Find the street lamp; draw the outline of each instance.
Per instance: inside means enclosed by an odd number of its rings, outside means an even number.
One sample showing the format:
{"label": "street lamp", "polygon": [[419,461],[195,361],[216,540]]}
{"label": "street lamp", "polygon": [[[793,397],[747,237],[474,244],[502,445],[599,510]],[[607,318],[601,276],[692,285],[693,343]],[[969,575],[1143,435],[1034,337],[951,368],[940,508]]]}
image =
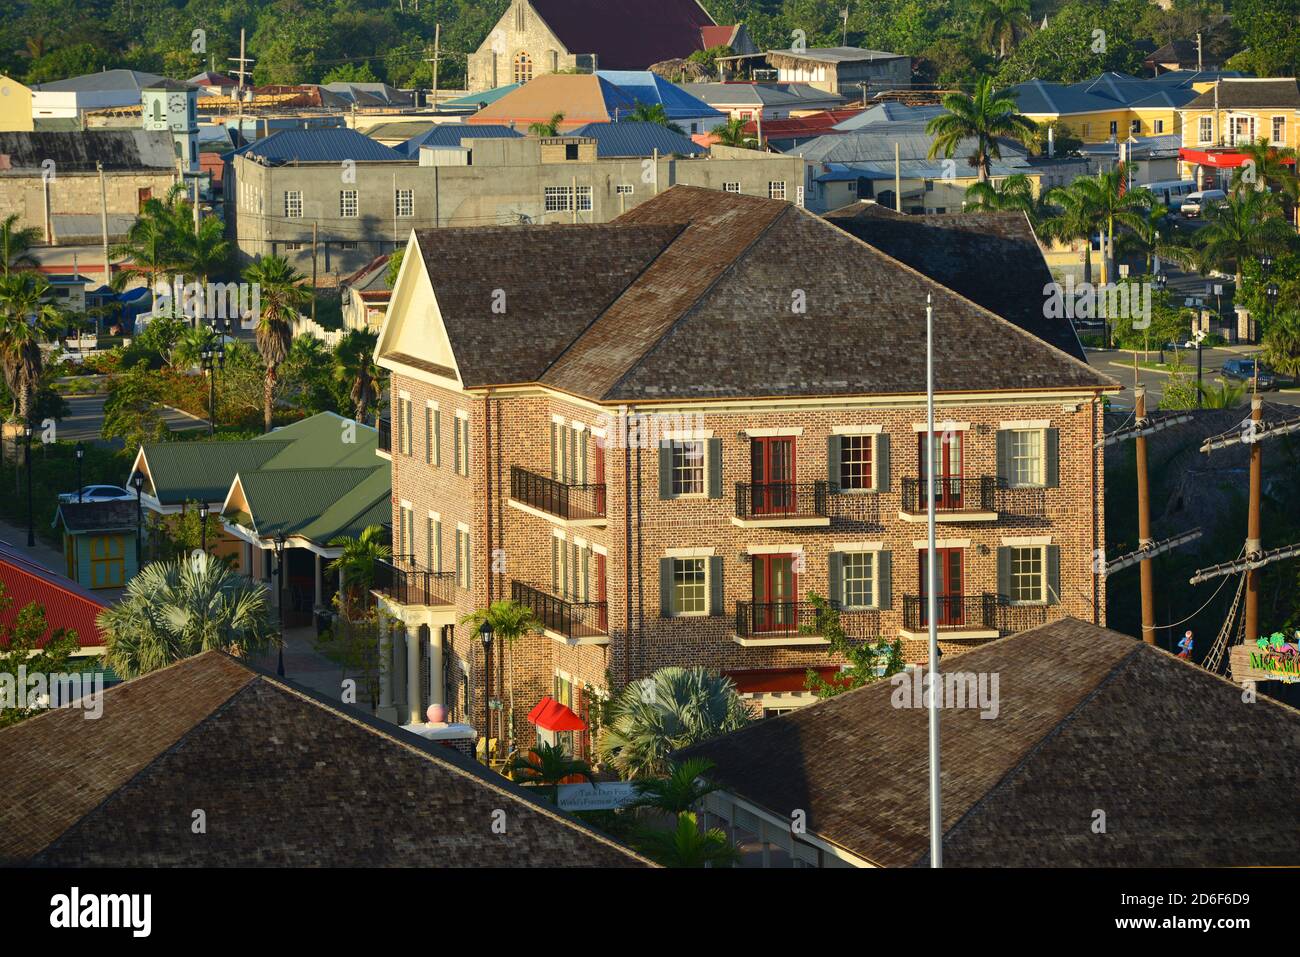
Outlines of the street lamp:
{"label": "street lamp", "polygon": [[130,483],[137,495],[137,524],[136,547],[136,557],[137,571],[140,567],[142,560],[142,490],[144,483],[143,472],[137,471],[131,476]]}
{"label": "street lamp", "polygon": [[75,446],[74,452],[76,461],[77,473],[77,500],[79,504],[83,501],[83,476],[82,471],[84,452],[84,448],[82,443],[78,441]]}
{"label": "street lamp", "polygon": [[201,522],[201,549],[206,556],[206,524],[209,508],[207,502],[199,503],[198,510]]}
{"label": "street lamp", "polygon": [[485,702],[485,726],[484,759],[485,766],[490,764],[491,730],[491,651],[494,634],[494,629],[489,621],[484,621],[479,629],[479,635],[484,648]]}
{"label": "street lamp", "polygon": [[279,677],[285,677],[284,658],[283,652],[285,639],[284,618],[284,591],[283,587],[284,571],[284,551],[286,540],[284,533],[279,533],[273,541],[276,564],[275,571],[277,582],[277,601],[280,637],[278,654],[277,673]]}
{"label": "street lamp", "polygon": [[35,546],[32,488],[32,470],[31,439],[33,431],[29,423],[24,425],[26,482],[27,486],[27,517],[28,521],[27,544],[29,548]]}

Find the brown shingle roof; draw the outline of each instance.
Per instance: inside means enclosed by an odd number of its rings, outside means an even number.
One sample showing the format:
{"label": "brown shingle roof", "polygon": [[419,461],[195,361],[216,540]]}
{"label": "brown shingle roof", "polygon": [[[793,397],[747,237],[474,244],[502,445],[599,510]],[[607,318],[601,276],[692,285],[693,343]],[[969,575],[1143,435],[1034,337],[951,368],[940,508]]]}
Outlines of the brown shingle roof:
{"label": "brown shingle roof", "polygon": [[[1113,380],[884,253],[792,204],[678,185],[630,211],[608,226],[432,230],[417,234],[466,386],[537,381],[580,396],[606,401],[851,394],[923,394],[926,295],[934,296],[936,331],[936,385],[939,392],[1114,387]],[[492,314],[489,307],[495,287],[507,290],[507,314]],[[467,268],[488,259],[498,264],[490,269]],[[798,297],[807,304],[804,313],[793,308]]]}
{"label": "brown shingle roof", "polygon": [[[996,718],[982,719],[977,709],[945,709],[940,719],[946,866],[1229,866],[1281,864],[1300,861],[1300,813],[1292,799],[1300,786],[1300,713],[1263,697],[1244,705],[1239,688],[1149,645],[1075,619],[1065,619],[970,651],[949,663],[949,670],[999,675],[1000,709]],[[925,864],[928,852],[927,709],[893,707],[893,684],[883,681],[698,746],[683,753],[709,758],[726,789],[787,819],[796,808],[806,811],[809,831],[882,867]],[[1091,832],[1095,809],[1106,811],[1106,834]]]}
{"label": "brown shingle roof", "polygon": [[[0,762],[10,783],[9,799],[0,806],[0,861],[55,866],[644,866],[644,859],[539,802],[517,786],[454,752],[303,692],[215,651],[105,691],[102,718],[87,722],[79,711],[53,711],[0,732]],[[196,808],[205,811],[207,832],[196,836],[190,827]],[[504,834],[493,831],[504,811]]]}
{"label": "brown shingle roof", "polygon": [[1044,287],[1054,281],[1025,213],[992,211],[918,215],[901,214],[873,203],[857,203],[825,214],[827,219],[853,235],[1080,360],[1087,359],[1069,318],[1049,319],[1044,316]]}

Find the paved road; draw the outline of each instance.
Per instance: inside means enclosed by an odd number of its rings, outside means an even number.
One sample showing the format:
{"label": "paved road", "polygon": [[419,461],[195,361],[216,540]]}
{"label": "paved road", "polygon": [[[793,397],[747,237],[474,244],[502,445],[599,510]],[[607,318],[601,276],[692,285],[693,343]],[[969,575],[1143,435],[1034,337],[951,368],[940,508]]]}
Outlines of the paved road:
{"label": "paved road", "polygon": [[[1118,379],[1124,386],[1123,391],[1112,398],[1112,403],[1129,408],[1133,407],[1133,354],[1116,350],[1089,350],[1088,357],[1091,364],[1101,371]],[[1219,371],[1224,361],[1231,358],[1244,358],[1254,356],[1261,350],[1256,346],[1231,346],[1203,349],[1203,380],[1207,388],[1213,388],[1220,383]],[[1140,368],[1141,381],[1147,387],[1148,407],[1157,405],[1169,378],[1168,374]],[[1300,406],[1300,388],[1266,392],[1264,396],[1267,402],[1296,406]],[[1195,350],[1183,350],[1188,372],[1195,375],[1196,359]],[[1151,362],[1159,361],[1159,351],[1152,351],[1148,357]],[[1171,359],[1171,353],[1166,351],[1166,360]]]}
{"label": "paved road", "polygon": [[[122,445],[120,440],[105,442],[100,437],[104,416],[103,409],[106,395],[68,397],[67,401],[72,413],[58,425],[58,439],[65,441],[95,441],[118,448]],[[207,428],[206,420],[197,418],[179,410],[163,407],[162,416],[172,430]]]}

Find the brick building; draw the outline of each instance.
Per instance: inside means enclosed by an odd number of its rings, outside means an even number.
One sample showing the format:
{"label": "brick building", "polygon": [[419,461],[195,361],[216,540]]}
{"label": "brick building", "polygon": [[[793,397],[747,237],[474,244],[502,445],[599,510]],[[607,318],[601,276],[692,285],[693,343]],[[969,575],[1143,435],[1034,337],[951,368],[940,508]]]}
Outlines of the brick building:
{"label": "brick building", "polygon": [[483,728],[485,655],[463,616],[496,600],[513,598],[534,608],[547,630],[493,653],[492,697],[504,699],[488,734],[522,748],[533,743],[524,715],[546,694],[590,718],[591,702],[665,665],[703,665],[730,675],[758,708],[770,713],[806,704],[805,672],[842,665],[813,626],[810,592],[837,604],[846,633],[856,638],[901,638],[908,661],[921,660],[927,643],[921,584],[926,512],[920,461],[925,441],[924,321],[927,299],[935,311],[941,647],[950,655],[1065,614],[1104,623],[1104,591],[1092,558],[1102,543],[1101,397],[1118,386],[1035,329],[998,315],[835,225],[788,203],[678,185],[604,225],[415,230],[377,347],[378,362],[391,371],[394,564],[379,583],[384,605],[397,619],[383,706],[388,716],[409,720],[434,701]]}

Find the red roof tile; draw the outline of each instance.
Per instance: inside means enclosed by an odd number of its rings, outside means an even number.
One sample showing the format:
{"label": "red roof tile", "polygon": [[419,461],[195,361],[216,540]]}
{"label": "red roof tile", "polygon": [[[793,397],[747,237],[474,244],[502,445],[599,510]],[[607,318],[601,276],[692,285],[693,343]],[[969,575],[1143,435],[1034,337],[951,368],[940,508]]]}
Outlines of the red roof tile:
{"label": "red roof tile", "polygon": [[0,611],[0,631],[8,634],[21,610],[34,602],[43,606],[50,629],[37,644],[42,647],[55,629],[68,629],[76,632],[82,646],[103,647],[104,640],[96,622],[97,615],[106,606],[97,596],[74,582],[32,562],[19,552],[0,542],[0,576],[7,598],[12,599],[12,605]]}

